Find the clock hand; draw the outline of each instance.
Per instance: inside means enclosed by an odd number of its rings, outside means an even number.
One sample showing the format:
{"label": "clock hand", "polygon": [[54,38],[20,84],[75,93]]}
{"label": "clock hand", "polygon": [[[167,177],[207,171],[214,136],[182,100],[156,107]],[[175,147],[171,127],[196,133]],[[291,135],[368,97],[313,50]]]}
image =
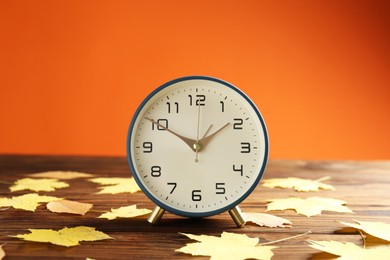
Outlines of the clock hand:
{"label": "clock hand", "polygon": [[[206,146],[215,135],[221,131],[231,123],[227,123],[219,129],[213,133],[206,137],[206,136],[212,127],[213,125],[211,124],[201,139],[197,141],[198,140],[191,139],[183,136],[173,131],[154,120],[150,118],[146,117],[144,118],[148,120],[174,135],[180,139],[188,145],[192,151],[196,152],[198,154],[199,151]],[[197,154],[196,157],[195,162],[197,162],[198,156]]]}
{"label": "clock hand", "polygon": [[[199,144],[201,144],[201,147],[204,148],[210,141],[215,135],[221,131],[230,124],[229,122],[227,123],[223,126],[213,133],[206,137],[204,137],[200,140],[199,139]],[[212,126],[211,124],[210,126],[206,132],[205,135],[206,136],[206,135]]]}
{"label": "clock hand", "polygon": [[201,139],[202,141],[204,139],[212,127],[213,126],[211,123],[210,125]]}
{"label": "clock hand", "polygon": [[199,150],[203,147],[200,141],[204,139],[213,125],[211,123],[210,125],[200,140],[199,139],[200,120],[200,107],[199,105],[198,112],[198,117],[197,132],[197,136],[196,143],[194,143],[193,148],[195,150],[196,154],[195,162],[199,162],[198,157]]}
{"label": "clock hand", "polygon": [[197,130],[196,143],[194,143],[193,147],[195,150],[196,155],[195,160],[196,164],[199,160],[198,159],[198,153],[200,148],[201,150],[201,146],[199,144],[199,137],[200,121],[200,104],[198,105],[197,122]]}
{"label": "clock hand", "polygon": [[200,107],[202,106],[198,105],[197,121],[197,133],[196,142],[200,141],[199,140],[199,136],[200,122]]}
{"label": "clock hand", "polygon": [[175,132],[164,126],[160,124],[154,120],[150,118],[146,117],[144,118],[146,119],[157,125],[161,128],[162,128],[170,133],[174,135],[180,139],[188,145],[191,149],[191,150],[196,151],[195,145],[197,141],[189,138],[187,138]]}

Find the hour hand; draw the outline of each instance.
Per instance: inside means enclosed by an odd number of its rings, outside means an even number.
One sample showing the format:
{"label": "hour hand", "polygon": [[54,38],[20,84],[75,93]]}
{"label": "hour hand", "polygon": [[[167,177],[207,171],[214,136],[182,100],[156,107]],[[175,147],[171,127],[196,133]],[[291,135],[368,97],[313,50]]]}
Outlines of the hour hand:
{"label": "hour hand", "polygon": [[155,124],[161,128],[176,136],[177,137],[187,144],[191,149],[191,150],[196,151],[196,147],[194,147],[196,142],[197,141],[183,136],[173,131],[159,123],[153,119],[149,118],[150,117],[146,117],[144,118]]}

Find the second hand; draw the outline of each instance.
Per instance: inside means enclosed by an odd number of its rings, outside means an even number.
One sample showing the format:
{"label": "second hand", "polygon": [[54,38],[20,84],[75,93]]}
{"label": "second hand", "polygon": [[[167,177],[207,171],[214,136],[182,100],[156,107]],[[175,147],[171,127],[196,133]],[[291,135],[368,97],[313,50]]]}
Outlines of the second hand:
{"label": "second hand", "polygon": [[199,143],[199,138],[200,122],[200,104],[198,104],[197,122],[197,131],[196,144],[195,142],[194,147],[196,154],[195,162],[197,163],[199,161],[198,158],[198,153],[200,152],[198,152],[201,147]]}

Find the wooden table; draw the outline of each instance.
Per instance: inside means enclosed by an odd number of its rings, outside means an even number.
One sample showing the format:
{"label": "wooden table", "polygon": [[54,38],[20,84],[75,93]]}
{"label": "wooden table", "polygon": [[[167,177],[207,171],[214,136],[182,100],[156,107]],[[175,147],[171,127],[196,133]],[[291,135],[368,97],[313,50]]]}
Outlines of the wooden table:
{"label": "wooden table", "polygon": [[[154,205],[150,201],[142,192],[132,194],[128,193],[97,195],[98,185],[83,179],[68,180],[70,187],[51,192],[40,192],[40,194],[56,196],[72,200],[94,204],[94,210],[82,216],[49,212],[44,205],[39,206],[35,212],[4,208],[0,208],[0,245],[4,244],[3,248],[6,253],[6,259],[86,259],[87,257],[95,259],[184,259],[193,257],[174,251],[192,241],[178,232],[219,236],[223,231],[245,234],[251,237],[259,237],[261,242],[273,241],[309,231],[313,233],[273,245],[280,247],[274,250],[275,254],[272,259],[316,259],[333,258],[330,254],[323,253],[308,247],[306,239],[347,241],[362,245],[362,237],[356,230],[343,226],[339,221],[353,222],[352,219],[390,223],[390,162],[320,161],[288,161],[276,160],[269,162],[264,178],[287,177],[296,177],[317,179],[327,175],[333,178],[325,183],[335,185],[336,191],[326,191],[299,193],[289,189],[271,189],[259,186],[241,206],[242,211],[265,212],[267,199],[292,197],[303,197],[318,196],[335,198],[347,201],[349,207],[355,214],[326,212],[319,216],[308,217],[296,214],[293,210],[268,212],[274,215],[289,219],[293,224],[293,228],[267,228],[247,224],[242,228],[236,228],[228,213],[202,219],[189,219],[166,213],[158,226],[152,226],[146,220],[146,216],[130,219],[119,219],[110,221],[98,218],[98,211],[107,211],[113,208],[135,204],[139,207],[153,209]],[[8,184],[30,173],[55,170],[68,170],[92,173],[98,177],[131,177],[126,158],[88,157],[26,156],[17,156],[1,155],[0,160],[0,197],[10,197],[27,193],[28,191],[10,193]],[[93,242],[83,242],[78,246],[67,248],[46,243],[29,242],[10,237],[17,234],[28,233],[27,228],[45,228],[60,229],[66,226],[71,227],[81,225],[95,227],[116,239]]]}

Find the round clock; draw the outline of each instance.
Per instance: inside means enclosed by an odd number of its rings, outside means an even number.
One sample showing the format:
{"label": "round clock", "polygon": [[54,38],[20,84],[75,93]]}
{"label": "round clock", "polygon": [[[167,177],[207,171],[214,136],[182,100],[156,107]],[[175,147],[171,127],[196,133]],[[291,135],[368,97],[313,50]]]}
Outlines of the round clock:
{"label": "round clock", "polygon": [[241,226],[244,222],[238,206],[255,188],[262,176],[267,163],[269,146],[267,132],[263,118],[253,102],[240,90],[231,84],[216,78],[201,76],[191,76],[172,80],[153,91],[141,104],[136,111],[129,128],[127,143],[127,152],[129,165],[135,179],[142,190],[157,206],[149,218],[149,222],[156,223],[161,217],[165,210],[178,215],[189,217],[204,217],[214,215],[228,210],[237,224]]}

